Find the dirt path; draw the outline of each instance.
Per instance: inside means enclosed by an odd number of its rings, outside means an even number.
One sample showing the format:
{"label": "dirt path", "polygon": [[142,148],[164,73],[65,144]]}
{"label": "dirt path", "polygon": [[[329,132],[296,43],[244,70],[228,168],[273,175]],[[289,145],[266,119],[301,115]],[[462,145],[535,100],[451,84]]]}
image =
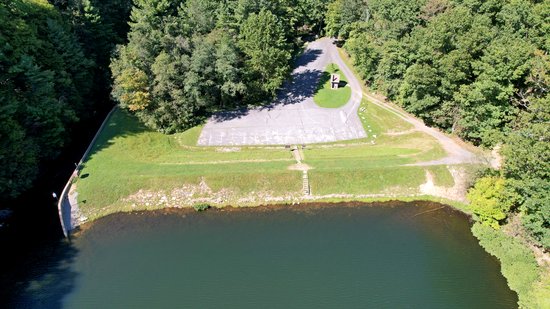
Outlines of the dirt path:
{"label": "dirt path", "polygon": [[449,167],[449,171],[454,180],[454,185],[451,187],[439,186],[434,183],[434,177],[430,171],[426,171],[426,183],[420,185],[419,189],[422,194],[445,198],[446,199],[463,202],[464,203],[468,202],[466,197],[468,186],[467,178],[464,172],[461,167]]}
{"label": "dirt path", "polygon": [[407,122],[413,125],[415,131],[419,131],[427,134],[435,138],[440,143],[447,153],[447,157],[441,159],[411,164],[417,166],[444,165],[448,165],[470,163],[480,163],[484,162],[482,159],[458,144],[452,139],[435,129],[427,126],[421,121],[392,106],[373,96],[363,91],[364,96],[374,104],[387,110],[395,114]]}

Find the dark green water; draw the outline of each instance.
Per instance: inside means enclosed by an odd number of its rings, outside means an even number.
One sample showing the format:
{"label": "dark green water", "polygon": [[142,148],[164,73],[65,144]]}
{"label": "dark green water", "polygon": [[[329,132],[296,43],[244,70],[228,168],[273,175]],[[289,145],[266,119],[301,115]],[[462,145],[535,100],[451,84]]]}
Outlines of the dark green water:
{"label": "dark green water", "polygon": [[516,308],[517,297],[509,289],[500,273],[497,261],[484,252],[470,232],[468,222],[465,217],[439,205],[429,204],[420,205],[400,203],[392,206],[337,206],[279,207],[270,209],[209,211],[202,213],[175,211],[114,215],[99,221],[75,238],[70,245],[59,245],[33,264],[30,278],[14,288],[11,306],[21,308],[419,308]]}

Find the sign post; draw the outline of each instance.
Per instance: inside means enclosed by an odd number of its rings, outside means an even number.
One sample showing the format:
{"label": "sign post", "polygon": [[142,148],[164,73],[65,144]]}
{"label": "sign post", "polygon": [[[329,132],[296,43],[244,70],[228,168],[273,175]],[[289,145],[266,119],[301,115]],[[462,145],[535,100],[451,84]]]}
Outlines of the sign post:
{"label": "sign post", "polygon": [[340,75],[338,74],[331,74],[331,89],[338,89],[339,87],[340,79]]}

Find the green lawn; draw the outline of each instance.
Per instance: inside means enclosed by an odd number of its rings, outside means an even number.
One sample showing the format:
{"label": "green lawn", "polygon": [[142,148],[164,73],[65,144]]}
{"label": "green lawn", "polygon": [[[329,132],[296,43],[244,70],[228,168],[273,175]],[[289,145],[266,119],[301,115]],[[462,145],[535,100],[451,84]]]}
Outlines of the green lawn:
{"label": "green lawn", "polygon": [[[297,201],[301,198],[302,172],[289,169],[295,162],[289,150],[282,147],[195,147],[202,127],[196,127],[180,134],[166,135],[152,131],[139,124],[136,118],[118,109],[112,115],[93,148],[80,173],[80,177],[76,183],[80,208],[84,216],[91,220],[116,212],[179,206],[189,206],[206,201],[214,206],[233,205],[238,206]],[[405,196],[419,193],[418,186],[424,182],[426,170],[430,170],[439,185],[452,185],[452,179],[446,167],[424,167],[403,165],[444,157],[444,151],[432,137],[419,132],[405,132],[401,135],[386,135],[387,132],[406,131],[411,128],[408,124],[393,114],[367,101],[363,101],[361,115],[366,131],[370,130],[368,138],[338,143],[308,145],[304,151],[305,163],[310,166],[310,183],[313,195],[348,194],[380,194]]]}
{"label": "green lawn", "polygon": [[385,133],[398,127],[405,131],[411,129],[401,119],[389,112],[367,101],[363,101],[361,106],[369,112],[365,112],[362,120],[366,128],[372,128],[368,138],[340,145],[312,145],[307,147],[305,151],[305,162],[313,168],[310,172],[310,183],[313,193],[321,195],[341,193],[348,194],[366,194],[409,195],[418,193],[418,187],[426,181],[426,170],[430,170],[438,184],[446,186],[452,186],[451,175],[445,166],[430,167],[410,166],[406,165],[442,158],[446,155],[441,146],[429,135],[419,132],[412,132],[401,135],[386,135]]}
{"label": "green lawn", "polygon": [[445,165],[439,165],[437,166],[432,166],[427,168],[427,169],[434,177],[434,185],[439,186],[450,187],[454,186],[455,183],[453,178],[448,169]]}
{"label": "green lawn", "polygon": [[[340,69],[336,64],[332,63],[327,66],[321,78],[317,89],[314,98],[315,103],[321,107],[330,108],[336,108],[340,107],[344,105],[348,102],[351,97],[351,88],[347,84],[347,80],[345,76]],[[331,74],[340,74],[340,89],[331,89],[331,84],[330,80]]]}
{"label": "green lawn", "polygon": [[[117,110],[111,117],[106,127],[99,137],[80,174],[77,184],[79,205],[84,215],[91,220],[113,212],[137,209],[150,209],[164,205],[133,205],[126,198],[141,190],[166,193],[176,188],[180,188],[184,185],[199,185],[201,181],[207,184],[213,193],[224,190],[226,199],[222,203],[234,203],[237,197],[247,196],[253,192],[263,191],[275,195],[298,193],[301,188],[301,174],[288,170],[288,166],[294,163],[291,153],[283,147],[265,149],[259,148],[241,148],[240,151],[224,152],[217,148],[189,146],[196,144],[200,130],[195,128],[183,133],[172,135],[166,135],[151,131],[140,125],[136,119],[125,112]],[[195,194],[199,199],[202,194]],[[192,206],[183,204],[178,206]]]}

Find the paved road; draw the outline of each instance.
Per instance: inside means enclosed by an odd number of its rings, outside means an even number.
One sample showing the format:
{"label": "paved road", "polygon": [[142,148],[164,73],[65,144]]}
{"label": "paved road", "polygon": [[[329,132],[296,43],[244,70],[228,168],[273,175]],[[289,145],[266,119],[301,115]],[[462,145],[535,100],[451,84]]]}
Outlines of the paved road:
{"label": "paved road", "polygon": [[[357,111],[363,95],[360,84],[341,58],[331,39],[323,38],[309,44],[302,56],[297,59],[291,80],[284,85],[275,101],[267,106],[233,112],[218,113],[209,119],[202,131],[198,142],[200,146],[246,145],[267,145],[302,144],[341,141],[362,138],[367,136],[357,115]],[[350,100],[345,106],[333,109],[319,107],[314,103],[313,98],[318,82],[326,66],[331,63],[336,63],[345,75],[352,90],[352,96]]]}

